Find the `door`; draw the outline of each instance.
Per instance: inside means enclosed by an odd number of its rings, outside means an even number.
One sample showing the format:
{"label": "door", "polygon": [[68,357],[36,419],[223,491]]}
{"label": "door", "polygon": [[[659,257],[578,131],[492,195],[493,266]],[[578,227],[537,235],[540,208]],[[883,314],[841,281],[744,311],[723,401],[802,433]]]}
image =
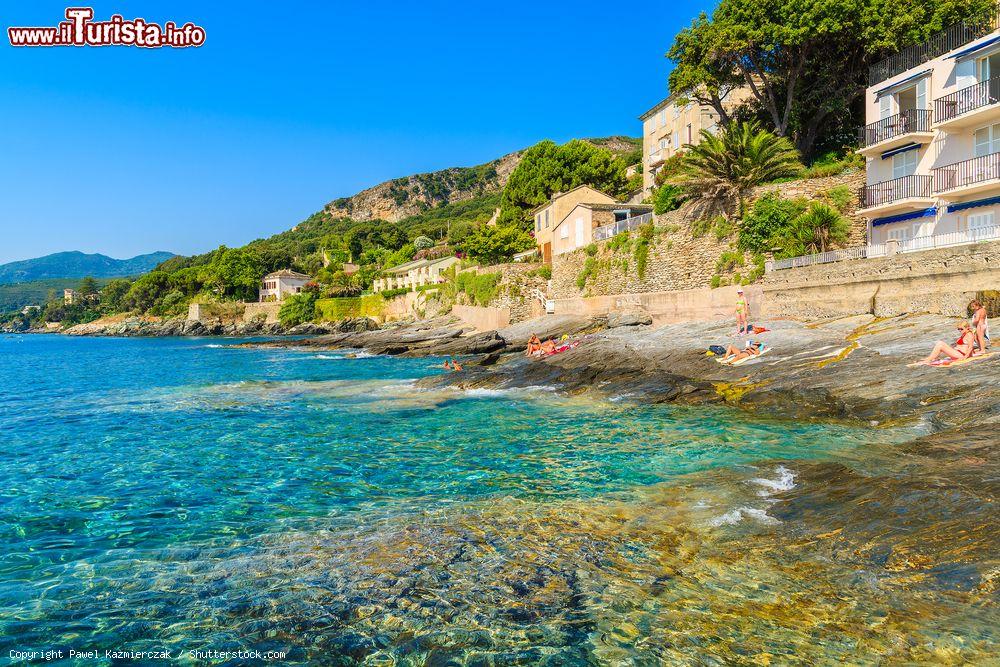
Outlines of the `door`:
{"label": "door", "polygon": [[968,235],[971,240],[977,240],[989,238],[993,235],[994,219],[994,213],[991,211],[986,213],[970,214],[967,219],[967,231]]}

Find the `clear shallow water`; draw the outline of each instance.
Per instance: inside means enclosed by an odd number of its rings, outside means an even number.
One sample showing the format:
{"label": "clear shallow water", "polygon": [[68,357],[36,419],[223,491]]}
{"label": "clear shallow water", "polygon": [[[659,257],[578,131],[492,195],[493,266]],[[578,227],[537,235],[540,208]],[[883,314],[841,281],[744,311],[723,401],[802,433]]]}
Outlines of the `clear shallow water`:
{"label": "clear shallow water", "polygon": [[[657,534],[684,523],[692,535],[781,530],[771,497],[796,487],[796,461],[832,460],[872,466],[902,434],[830,425],[759,421],[729,410],[609,404],[559,398],[545,388],[516,392],[429,392],[413,388],[416,378],[440,371],[437,360],[364,357],[296,350],[229,349],[212,339],[82,339],[42,336],[0,337],[0,438],[0,650],[60,648],[263,648],[291,651],[289,658],[422,664],[443,650],[454,660],[474,660],[477,649],[497,664],[555,656],[573,663],[619,659],[600,642],[583,650],[562,619],[534,638],[522,628],[545,610],[561,618],[569,602],[542,581],[537,603],[519,602],[524,618],[510,620],[509,590],[516,579],[543,581],[521,563],[547,562],[552,572],[566,567],[569,587],[594,560],[622,558],[629,580],[657,579],[643,564],[651,558],[647,526],[631,537],[621,523],[658,515]],[[473,602],[457,620],[433,605],[454,597]],[[603,617],[632,594],[625,588],[596,605]],[[448,594],[423,578],[439,568],[448,575]],[[457,622],[459,639],[439,635]],[[457,553],[447,568],[437,561],[444,553]],[[472,552],[476,566],[455,565]],[[645,657],[669,656],[661,646]]]}

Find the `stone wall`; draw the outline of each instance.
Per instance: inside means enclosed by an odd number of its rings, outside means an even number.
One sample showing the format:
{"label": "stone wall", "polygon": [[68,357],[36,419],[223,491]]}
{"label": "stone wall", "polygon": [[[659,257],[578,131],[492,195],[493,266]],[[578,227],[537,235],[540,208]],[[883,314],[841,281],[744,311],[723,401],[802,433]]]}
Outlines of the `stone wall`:
{"label": "stone wall", "polygon": [[[732,319],[735,327],[736,286],[715,289],[705,288],[665,292],[651,292],[582,298],[555,299],[555,314],[567,314],[588,316],[603,315],[614,312],[638,312],[650,315],[655,326],[672,323],[692,321],[714,321]],[[759,320],[764,306],[760,286],[747,286],[746,297],[751,309],[751,322]]]}
{"label": "stone wall", "polygon": [[1000,290],[1000,241],[903,254],[875,259],[855,260],[776,271],[768,274],[762,284],[766,317],[770,318],[786,316],[809,318],[841,316],[870,313],[880,316],[891,316],[905,313],[924,312],[962,317],[966,316],[966,306],[978,291]]}
{"label": "stone wall", "polygon": [[[553,257],[550,297],[556,299],[585,298],[614,295],[698,289],[710,286],[714,276],[720,275],[722,284],[757,280],[763,269],[754,265],[750,256],[735,250],[735,231],[720,239],[714,231],[699,232],[688,207],[655,217],[655,232],[649,242],[645,273],[639,278],[637,245],[639,232],[631,232],[626,244],[616,237],[597,243],[598,251],[591,263],[593,268],[583,289],[578,288],[578,279],[587,264],[588,256],[584,249]],[[835,187],[847,186],[854,194],[864,181],[864,173],[857,172],[833,177],[801,180],[763,186],[754,191],[751,202],[769,192],[779,192],[783,197],[816,199]],[[848,247],[865,243],[866,221],[856,214],[856,199],[845,214],[852,222]],[[736,253],[742,263],[727,269],[716,266],[724,252]]]}
{"label": "stone wall", "polygon": [[278,302],[254,302],[250,303],[246,303],[242,321],[247,322],[257,318],[263,317],[266,324],[274,323],[278,322],[278,314],[282,304]]}
{"label": "stone wall", "polygon": [[853,172],[831,177],[811,179],[805,179],[761,186],[755,189],[752,197],[753,201],[770,192],[775,192],[788,199],[803,197],[809,199],[820,199],[823,193],[840,186],[845,186],[849,188],[853,196],[853,201],[849,209],[844,214],[851,222],[851,229],[849,238],[846,247],[865,245],[866,241],[867,224],[864,218],[857,214],[857,194],[860,188],[865,185],[866,176],[863,170]]}
{"label": "stone wall", "polygon": [[512,321],[511,311],[507,308],[481,307],[465,305],[454,305],[451,312],[466,324],[470,325],[479,331],[491,331],[509,326]]}
{"label": "stone wall", "polygon": [[515,323],[544,314],[544,308],[539,300],[533,297],[534,290],[538,289],[544,293],[547,288],[547,280],[534,273],[543,265],[540,263],[507,263],[489,266],[470,268],[479,274],[499,273],[501,276],[496,296],[489,302],[489,307],[506,310],[510,315],[510,322]]}

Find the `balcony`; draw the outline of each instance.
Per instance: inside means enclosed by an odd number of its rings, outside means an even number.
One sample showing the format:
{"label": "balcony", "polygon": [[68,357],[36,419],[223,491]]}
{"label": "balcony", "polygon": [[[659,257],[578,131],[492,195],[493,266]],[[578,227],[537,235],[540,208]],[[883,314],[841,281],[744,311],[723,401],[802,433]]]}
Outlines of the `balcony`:
{"label": "balcony", "polygon": [[860,145],[859,153],[868,156],[913,142],[933,139],[933,133],[931,127],[932,111],[924,109],[908,109],[898,114],[880,120],[861,129],[859,133]]}
{"label": "balcony", "polygon": [[933,192],[947,199],[958,198],[1000,188],[1000,153],[993,153],[968,160],[932,169],[933,181]]}
{"label": "balcony", "polygon": [[594,228],[594,238],[595,242],[605,240],[624,232],[631,231],[653,220],[653,213],[645,213],[637,216],[633,216],[605,225]]}
{"label": "balcony", "polygon": [[924,42],[907,47],[871,66],[869,70],[868,85],[872,86],[974,41],[990,33],[1000,25],[1000,7],[996,7],[981,17],[967,19],[951,26],[945,30],[934,35]]}
{"label": "balcony", "polygon": [[935,201],[932,189],[932,175],[911,175],[876,184],[866,186],[860,189],[859,194],[860,207],[858,213],[870,217],[923,209],[934,205]]}
{"label": "balcony", "polygon": [[973,126],[1000,117],[1000,76],[970,86],[938,99],[934,103],[935,128],[951,132]]}
{"label": "balcony", "polygon": [[651,152],[648,158],[648,166],[653,167],[659,166],[665,162],[668,156],[666,150],[662,149],[655,151]]}

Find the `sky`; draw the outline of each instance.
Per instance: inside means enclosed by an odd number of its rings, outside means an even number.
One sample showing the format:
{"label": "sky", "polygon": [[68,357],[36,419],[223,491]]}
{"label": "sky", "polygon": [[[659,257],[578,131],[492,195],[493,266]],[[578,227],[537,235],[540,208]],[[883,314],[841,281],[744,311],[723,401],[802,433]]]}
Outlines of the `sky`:
{"label": "sky", "polygon": [[449,167],[477,165],[540,141],[642,133],[637,116],[666,96],[669,62],[664,56],[675,34],[711,2],[615,3],[587,0],[548,2],[231,2],[94,2],[95,21],[117,14],[158,23],[191,21],[207,31],[204,46],[189,49],[113,47],[13,48],[5,32],[11,26],[54,26],[64,19],[65,1],[0,2],[0,263],[67,250],[100,252],[120,259],[160,249],[188,255],[224,245],[235,246],[288,229],[331,201],[392,178]]}

